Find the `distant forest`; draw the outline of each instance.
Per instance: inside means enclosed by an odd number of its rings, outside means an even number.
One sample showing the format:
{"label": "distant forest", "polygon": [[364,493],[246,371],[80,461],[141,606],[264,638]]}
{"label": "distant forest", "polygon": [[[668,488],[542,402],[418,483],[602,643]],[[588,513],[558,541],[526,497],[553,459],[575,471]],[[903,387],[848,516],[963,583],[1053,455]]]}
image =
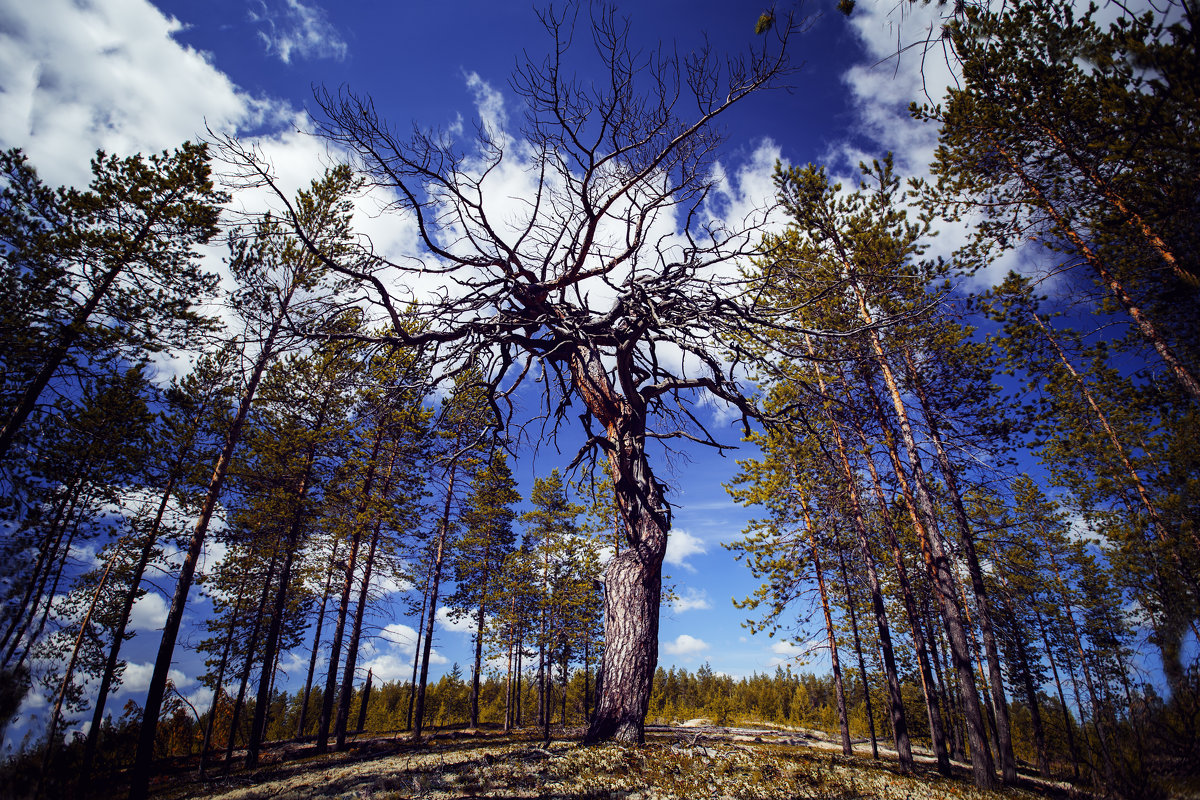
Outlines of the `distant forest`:
{"label": "distant forest", "polygon": [[[473,183],[452,172],[421,197],[406,184],[459,166],[434,138],[413,140],[426,160],[367,162],[373,118],[364,106],[330,106],[332,139],[358,151],[356,164],[331,167],[264,216],[235,215],[239,199],[273,184],[251,148],[227,137],[154,155],[97,155],[88,189],[47,187],[19,150],[0,154],[0,727],[25,724],[26,739],[4,767],[31,793],[52,794],[92,775],[129,776],[141,797],[156,757],[197,756],[202,772],[238,754],[252,767],[267,740],[314,736],[316,752],[344,748],[354,732],[591,724],[591,737],[639,741],[644,720],[708,719],[825,729],[849,752],[852,737],[887,743],[904,769],[922,744],[949,775],[951,758],[970,763],[977,786],[1014,781],[1019,767],[1133,797],[1165,778],[1194,780],[1200,757],[1200,81],[1190,3],[1116,20],[1038,0],[953,14],[944,33],[962,79],[940,105],[912,107],[941,137],[928,177],[908,180],[883,153],[841,185],[821,165],[775,167],[780,227],[758,226],[742,249],[715,256],[690,228],[677,263],[643,239],[683,192],[698,209],[711,143],[663,122],[646,139],[679,160],[665,164],[632,145],[575,184],[561,161],[554,213],[575,201],[584,211],[521,236],[545,249],[541,278],[512,250],[462,256],[432,232],[403,268],[414,281],[445,273],[446,284],[407,304],[383,285],[390,268],[354,230],[354,204],[370,184],[392,188],[398,206],[475,244],[492,232]],[[751,451],[728,488],[757,518],[728,546],[762,584],[739,602],[748,624],[831,660],[827,677],[780,671],[744,678],[657,668],[657,617],[670,510],[646,456],[648,441],[714,443],[701,394],[745,420]],[[150,591],[170,598],[146,701],[113,710],[106,701],[125,679],[134,605]],[[579,421],[586,448],[568,470],[543,473],[522,499],[509,460]],[[428,676],[440,609],[472,630],[473,660],[435,682]],[[211,707],[194,708],[170,679],[171,657],[185,645],[204,654]],[[562,276],[553,258],[577,256],[608,217],[622,218],[635,245],[607,242],[601,272],[582,257]],[[414,643],[406,681],[379,682],[361,669],[382,641]],[[579,287],[598,275],[617,300],[597,312]],[[212,612],[188,635],[183,618],[198,589]],[[35,696],[50,710],[40,728],[17,717]],[[660,124],[653,108],[622,136]],[[548,160],[570,141],[539,139]]]}

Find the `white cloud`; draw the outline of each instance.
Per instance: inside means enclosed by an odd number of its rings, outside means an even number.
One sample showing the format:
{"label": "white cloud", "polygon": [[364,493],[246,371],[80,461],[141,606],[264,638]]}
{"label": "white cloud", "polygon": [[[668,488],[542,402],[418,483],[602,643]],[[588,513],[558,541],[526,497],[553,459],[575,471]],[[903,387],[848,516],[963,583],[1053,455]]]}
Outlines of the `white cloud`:
{"label": "white cloud", "polygon": [[271,6],[260,0],[257,11],[250,11],[251,20],[262,25],[258,34],[268,53],[276,55],[283,63],[290,64],[294,55],[307,59],[328,58],[341,61],[345,58],[348,48],[338,29],[328,21],[325,11],[315,4],[309,5],[299,0],[286,0],[282,6],[273,2]]}
{"label": "white cloud", "polygon": [[661,647],[667,654],[682,657],[694,657],[710,648],[710,645],[702,640],[687,634],[680,634],[674,641],[666,643]]}
{"label": "white cloud", "polygon": [[161,595],[151,590],[137,600],[131,611],[129,626],[134,631],[152,631],[161,629],[165,623],[167,615],[167,604]]}
{"label": "white cloud", "polygon": [[416,630],[410,626],[400,623],[391,623],[382,630],[380,638],[394,650],[401,652],[412,653],[415,647],[418,636]]}
{"label": "white cloud", "polygon": [[705,553],[707,549],[703,541],[684,530],[679,528],[673,528],[669,535],[665,559],[667,563],[682,567],[689,571],[694,572],[695,568],[686,561],[692,556]]}
{"label": "white cloud", "polygon": [[698,590],[693,587],[689,587],[671,603],[671,608],[676,612],[681,613],[693,610],[704,610],[711,609],[711,603],[706,590]]}
{"label": "white cloud", "polygon": [[[120,690],[125,693],[136,694],[143,693],[148,689],[154,668],[154,663],[128,663],[124,671]],[[177,688],[184,689],[196,683],[196,681],[177,669],[169,669],[168,678],[174,683]]]}
{"label": "white cloud", "polygon": [[777,655],[792,656],[799,655],[806,651],[795,643],[790,641],[783,640],[772,643],[771,651]]}
{"label": "white cloud", "polygon": [[[381,681],[407,681],[411,679],[417,638],[417,631],[410,626],[400,623],[391,623],[384,628],[380,637],[369,645],[366,641],[360,653],[361,671],[371,670],[375,678]],[[430,664],[447,664],[450,660],[433,648],[430,655]]]}
{"label": "white cloud", "polygon": [[449,608],[443,606],[438,609],[436,617],[436,622],[439,629],[472,636],[475,634],[476,629],[475,620],[473,615],[464,616],[456,619],[451,616]]}
{"label": "white cloud", "polygon": [[284,104],[253,98],[233,85],[202,53],[180,44],[172,37],[184,27],[145,0],[108,0],[102,3],[80,3],[69,0],[41,0],[37,2],[0,4],[0,108],[0,146],[22,147],[47,183],[81,185],[89,181],[89,160],[98,148],[121,155],[166,150],[204,133],[206,124],[215,130],[234,131],[276,122],[291,114]]}
{"label": "white cloud", "polygon": [[816,641],[806,644],[799,644],[793,641],[781,640],[773,643],[770,651],[775,655],[767,661],[767,666],[772,667],[800,663],[806,663],[817,653],[822,649],[821,644]]}

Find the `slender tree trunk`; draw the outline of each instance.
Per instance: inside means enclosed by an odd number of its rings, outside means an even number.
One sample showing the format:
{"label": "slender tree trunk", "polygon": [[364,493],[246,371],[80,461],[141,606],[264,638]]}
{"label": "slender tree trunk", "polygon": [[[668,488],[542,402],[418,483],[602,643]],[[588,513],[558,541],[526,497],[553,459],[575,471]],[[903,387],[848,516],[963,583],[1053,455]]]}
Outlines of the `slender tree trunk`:
{"label": "slender tree trunk", "polygon": [[67,563],[67,557],[83,517],[79,517],[73,522],[71,531],[66,540],[62,558],[58,562],[58,566],[54,574],[54,578],[45,601],[39,622],[33,633],[26,638],[22,651],[15,664],[15,669],[19,669],[28,657],[35,642],[41,637],[53,607],[54,600],[57,596],[57,590]]}
{"label": "slender tree trunk", "polygon": [[[20,667],[27,655],[32,644],[39,636],[55,594],[58,580],[62,573],[65,560],[80,523],[75,511],[83,496],[84,482],[79,480],[71,494],[71,500],[58,520],[60,524],[56,535],[52,533],[53,543],[46,555],[39,554],[39,563],[28,585],[19,610],[9,631],[10,641],[2,663],[7,666],[11,664],[13,669]],[[38,616],[41,610],[42,622],[35,633],[29,634],[30,627]],[[52,575],[55,576],[54,587],[47,596],[46,587]],[[14,664],[12,660],[19,647],[22,651],[21,656]]]}
{"label": "slender tree trunk", "polygon": [[[915,497],[909,486],[880,404],[869,384],[865,388],[883,430],[897,478],[910,511],[946,628],[951,658],[957,675],[961,707],[966,722],[974,782],[978,788],[991,789],[995,783],[990,755],[987,745],[982,710],[975,681],[967,639],[955,593],[954,582],[949,563],[934,525],[936,516],[921,464],[906,407],[877,333],[872,329],[868,334],[875,358],[891,398],[915,485]],[[859,291],[858,298],[860,312],[866,324],[872,323],[863,295]]]}
{"label": "slender tree trunk", "polygon": [[49,352],[40,370],[30,382],[0,430],[0,461],[5,460],[9,450],[18,433],[36,406],[38,400],[53,376],[80,336],[86,331],[89,321],[118,278],[150,236],[161,215],[178,197],[172,191],[163,202],[148,210],[140,228],[128,241],[122,253],[112,261],[112,265],[94,286],[85,302],[76,311],[70,322],[64,325],[54,346]]}
{"label": "slender tree trunk", "polygon": [[[515,624],[510,630],[507,651],[507,668],[505,686],[505,712],[503,729],[506,734],[511,730],[513,719],[513,685],[514,650]],[[513,603],[515,607],[515,598]]]}
{"label": "slender tree trunk", "polygon": [[308,476],[306,475],[298,492],[297,505],[289,531],[283,546],[284,554],[281,572],[272,610],[270,624],[266,638],[253,719],[247,748],[246,767],[250,770],[257,765],[262,742],[265,735],[267,716],[270,703],[272,678],[290,589],[292,568],[298,547],[302,522],[302,503]]}
{"label": "slender tree trunk", "polygon": [[1114,297],[1130,316],[1141,334],[1153,347],[1174,375],[1183,390],[1189,395],[1194,403],[1200,404],[1200,380],[1179,358],[1153,322],[1128,292],[1122,281],[1111,272],[1107,263],[1090,246],[1086,240],[1070,223],[1060,210],[1049,200],[1024,169],[1003,146],[992,140],[997,152],[1005,159],[1020,181],[1046,212],[1055,225],[1088,265],[1092,267]]}
{"label": "slender tree trunk", "polygon": [[996,718],[997,741],[1002,770],[1002,782],[1010,784],[1017,780],[1016,762],[1012,747],[1010,720],[1003,685],[1003,674],[994,632],[987,591],[975,546],[974,537],[957,484],[956,474],[944,445],[935,413],[909,351],[905,347],[904,358],[926,422],[927,431],[934,445],[939,465],[951,502],[967,561],[968,571],[978,606],[979,620],[987,661],[993,710]]}
{"label": "slender tree trunk", "polygon": [[373,670],[369,669],[361,699],[358,718],[356,728],[356,733],[361,734],[365,728],[366,717],[372,686],[372,682]]}
{"label": "slender tree trunk", "polygon": [[1064,723],[1064,728],[1072,761],[1073,777],[1077,783],[1080,778],[1080,758],[1074,736],[1072,722],[1056,663],[1046,630],[1045,623],[1035,603],[1033,608],[1041,637],[1053,675]]}
{"label": "slender tree trunk", "polygon": [[[369,590],[377,547],[380,535],[381,520],[376,518],[364,568],[364,574],[356,608],[350,640],[348,644],[337,716],[335,726],[336,750],[340,752],[346,749],[347,728],[353,689],[354,677],[365,612],[369,597]],[[385,497],[388,491],[385,486],[383,493]]]}
{"label": "slender tree trunk", "polygon": [[1091,671],[1088,666],[1088,653],[1084,646],[1075,621],[1073,605],[1065,596],[1068,588],[1059,570],[1052,548],[1047,546],[1047,551],[1055,577],[1063,593],[1064,601],[1063,611],[1079,658],[1092,709],[1092,719],[1103,759],[1106,779],[1112,783],[1114,763],[1107,728],[1107,721],[1101,719],[1103,708]]}
{"label": "slender tree trunk", "polygon": [[[98,744],[108,694],[114,678],[124,637],[141,582],[152,555],[166,510],[179,478],[177,470],[171,474],[161,496],[155,517],[143,543],[138,562],[134,569],[118,620],[96,698],[92,720],[85,743],[83,760],[80,770],[80,786],[90,786],[91,772]],[[190,448],[181,452],[178,466],[180,466]]]}
{"label": "slender tree trunk", "polygon": [[46,745],[34,795],[39,797],[55,746],[55,738],[64,700],[73,678],[83,640],[95,609],[113,567],[121,555],[122,548],[118,542],[101,578],[92,596],[74,641],[66,669],[50,716]]}
{"label": "slender tree trunk", "polygon": [[[216,717],[223,692],[224,679],[232,649],[233,638],[232,631],[226,638],[219,664],[213,699],[210,709],[201,748],[198,770],[200,775],[204,775],[206,768],[209,751],[215,729]],[[241,614],[244,595],[240,590],[233,612],[232,619],[236,620]]]}
{"label": "slender tree trunk", "polygon": [[833,673],[842,749],[844,755],[849,756],[853,754],[840,662],[826,585],[814,528],[806,497],[800,487],[795,487],[798,493],[810,545],[814,571],[818,585],[829,649],[831,656],[831,668]]}
{"label": "slender tree trunk", "polygon": [[58,552],[77,504],[82,495],[84,483],[82,479],[77,479],[56,507],[53,518],[38,547],[38,555],[17,608],[11,612],[11,621],[0,641],[0,649],[8,646],[0,663],[7,666],[20,644],[22,638],[36,616],[46,582],[58,557]]}
{"label": "slender tree trunk", "polygon": [[429,581],[429,608],[426,620],[419,681],[416,694],[416,707],[413,731],[413,741],[419,741],[423,730],[427,681],[438,598],[446,545],[449,529],[450,517],[457,472],[457,463],[450,467],[442,517]]}
{"label": "slender tree trunk", "polygon": [[[148,795],[159,716],[175,645],[197,564],[202,551],[208,527],[216,507],[230,462],[239,443],[246,420],[261,378],[274,354],[273,345],[282,324],[282,316],[273,323],[252,370],[222,451],[215,465],[193,534],[190,540],[165,624],[145,704],[134,763],[130,769],[130,800],[144,800]],[[290,291],[285,299],[290,300]]]}
{"label": "slender tree trunk", "polygon": [[296,737],[303,737],[308,719],[308,709],[319,650],[327,603],[334,573],[334,563],[337,553],[337,544],[336,540],[330,556],[330,563],[320,604],[307,673],[297,728]]}
{"label": "slender tree trunk", "polygon": [[879,760],[878,745],[873,713],[872,701],[870,695],[868,673],[861,645],[861,640],[857,623],[857,615],[854,607],[855,603],[850,584],[844,554],[840,546],[835,546],[839,562],[851,625],[851,630],[863,685],[864,699],[867,717],[873,759]]}
{"label": "slender tree trunk", "polygon": [[333,719],[333,706],[338,687],[338,673],[345,627],[349,611],[349,606],[360,543],[361,530],[356,527],[351,538],[347,563],[340,597],[339,608],[332,639],[330,657],[318,726],[316,742],[316,753],[324,753],[328,751],[328,739]]}
{"label": "slender tree trunk", "polygon": [[1025,640],[1025,631],[1019,622],[1008,598],[1002,593],[1001,600],[1005,607],[1005,612],[1013,622],[1017,667],[1022,679],[1025,693],[1030,705],[1031,727],[1035,745],[1039,773],[1044,778],[1050,778],[1048,754],[1037,691],[1032,672],[1032,662]]}
{"label": "slender tree trunk", "polygon": [[[888,621],[876,570],[859,493],[859,481],[850,463],[847,447],[841,433],[841,427],[828,406],[831,402],[823,376],[816,370],[817,383],[826,407],[826,419],[832,432],[846,488],[861,558],[865,571],[882,652],[886,683],[888,687],[890,720],[901,773],[911,772],[914,763],[910,743]],[[811,341],[806,334],[806,341],[810,355],[814,352]]]}
{"label": "slender tree trunk", "polygon": [[473,670],[470,697],[470,728],[475,729],[479,724],[479,708],[480,676],[482,661],[483,632],[485,621],[485,604],[481,602],[476,615],[476,626]]}
{"label": "slender tree trunk", "polygon": [[[333,635],[330,658],[318,727],[316,746],[316,753],[325,753],[328,749],[328,739],[333,718],[333,704],[338,685],[337,678],[343,639],[349,608],[362,532],[361,526],[355,525],[351,539],[350,548],[341,593],[337,620]],[[363,482],[362,499],[358,506],[356,518],[366,513],[369,506],[376,472],[378,455],[384,439],[385,430],[381,425],[376,432],[368,462],[368,470]]]}
{"label": "slender tree trunk", "polygon": [[[272,554],[272,558],[265,577],[263,590],[253,622],[251,633],[247,645],[244,664],[241,676],[238,695],[234,706],[229,734],[227,741],[223,769],[227,773],[231,767],[232,755],[241,714],[244,707],[245,697],[254,663],[254,655],[257,650],[262,621],[269,601],[275,568],[278,562],[279,549],[277,547]],[[230,636],[233,636],[233,627],[237,621],[235,617],[231,619]]]}
{"label": "slender tree trunk", "polygon": [[413,665],[408,702],[406,730],[413,730],[413,718],[418,676],[422,650],[424,624],[427,609],[432,569],[426,573],[425,588],[422,595],[422,605],[417,628],[414,649]]}
{"label": "slender tree trunk", "polygon": [[516,661],[515,708],[515,726],[520,728],[522,724],[522,718],[523,698],[522,694],[523,676],[523,663],[524,629],[519,629],[517,641]]}
{"label": "slender tree trunk", "polygon": [[[879,475],[869,451],[865,459],[871,476],[880,510],[883,528],[896,570],[899,587],[912,633],[931,733],[931,739],[940,774],[947,776],[952,774],[947,751],[936,686],[933,680],[921,622],[896,532],[893,527]],[[865,446],[867,442],[864,432],[860,428],[858,432]]]}

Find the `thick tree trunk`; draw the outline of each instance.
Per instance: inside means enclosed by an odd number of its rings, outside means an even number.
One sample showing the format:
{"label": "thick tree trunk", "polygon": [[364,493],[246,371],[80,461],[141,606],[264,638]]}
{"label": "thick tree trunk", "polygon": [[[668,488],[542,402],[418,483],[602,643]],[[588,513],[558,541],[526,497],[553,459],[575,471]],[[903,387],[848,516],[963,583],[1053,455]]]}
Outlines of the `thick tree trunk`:
{"label": "thick tree trunk", "polygon": [[661,568],[666,549],[667,535],[648,514],[642,521],[639,543],[632,544],[610,561],[605,574],[605,648],[602,664],[604,683],[599,697],[595,717],[587,733],[587,742],[611,740],[640,744],[644,742],[644,721],[649,705],[653,675],[657,665],[659,616],[661,600]]}
{"label": "thick tree trunk", "polygon": [[605,572],[605,642],[596,712],[585,739],[589,743],[610,740],[642,744],[654,673],[657,665],[662,565],[666,550],[670,521],[661,486],[655,479],[645,454],[645,398],[629,389],[636,384],[630,351],[619,354],[616,368],[625,397],[616,391],[597,350],[581,346],[570,357],[573,388],[606,432],[609,464],[617,507],[628,546],[610,560]]}

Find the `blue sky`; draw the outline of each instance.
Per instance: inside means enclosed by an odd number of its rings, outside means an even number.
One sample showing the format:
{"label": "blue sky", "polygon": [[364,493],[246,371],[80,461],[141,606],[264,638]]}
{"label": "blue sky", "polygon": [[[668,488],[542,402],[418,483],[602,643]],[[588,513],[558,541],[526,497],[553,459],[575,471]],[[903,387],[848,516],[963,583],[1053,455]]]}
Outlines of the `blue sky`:
{"label": "blue sky", "polygon": [[[48,183],[86,182],[89,158],[98,147],[119,154],[166,149],[211,130],[246,137],[271,158],[285,183],[302,186],[336,155],[310,133],[314,86],[347,87],[372,96],[383,115],[399,126],[449,127],[478,115],[481,105],[498,104],[514,117],[520,113],[506,79],[523,50],[540,57],[547,42],[529,4],[500,2],[329,2],[325,0],[214,0],[205,3],[128,0],[0,0],[0,147],[22,147]],[[792,88],[754,97],[725,120],[729,140],[721,156],[730,203],[756,203],[768,196],[773,161],[827,163],[835,175],[851,174],[858,159],[895,149],[901,171],[922,171],[933,148],[934,132],[909,121],[904,109],[923,89],[916,56],[880,64],[898,42],[922,35],[932,9],[912,8],[898,32],[892,2],[862,3],[851,22],[837,13],[831,0],[798,9],[813,15],[810,31],[795,40],[794,58],[804,66],[791,79]],[[670,498],[677,507],[668,569],[683,603],[663,611],[660,662],[695,668],[707,659],[715,670],[738,676],[775,668],[799,649],[747,632],[729,598],[746,596],[756,587],[747,570],[720,544],[738,537],[751,513],[733,504],[722,488],[747,450],[727,456],[693,449],[671,466],[656,464],[673,487]],[[620,13],[630,15],[635,42],[648,47],[661,42],[685,55],[707,37],[715,52],[735,54],[752,42],[760,6],[729,0],[648,0],[621,4]],[[109,706],[118,711],[127,698],[141,700],[166,603],[154,595],[138,606],[125,689]],[[202,703],[210,696],[195,683],[201,658],[180,646],[174,678],[185,694]],[[545,449],[516,465],[526,493],[533,475],[567,464],[573,454]],[[434,671],[468,660],[466,633],[444,628],[435,645],[443,659]],[[374,664],[391,679],[412,650],[382,641],[363,667]],[[361,221],[376,242],[400,247],[400,236],[383,220],[364,216]],[[208,609],[194,590],[188,616],[193,625]],[[379,619],[400,640],[413,620]],[[946,85],[942,67],[933,62],[925,72],[930,86]],[[735,425],[721,425],[725,442],[736,445],[741,434]]]}

